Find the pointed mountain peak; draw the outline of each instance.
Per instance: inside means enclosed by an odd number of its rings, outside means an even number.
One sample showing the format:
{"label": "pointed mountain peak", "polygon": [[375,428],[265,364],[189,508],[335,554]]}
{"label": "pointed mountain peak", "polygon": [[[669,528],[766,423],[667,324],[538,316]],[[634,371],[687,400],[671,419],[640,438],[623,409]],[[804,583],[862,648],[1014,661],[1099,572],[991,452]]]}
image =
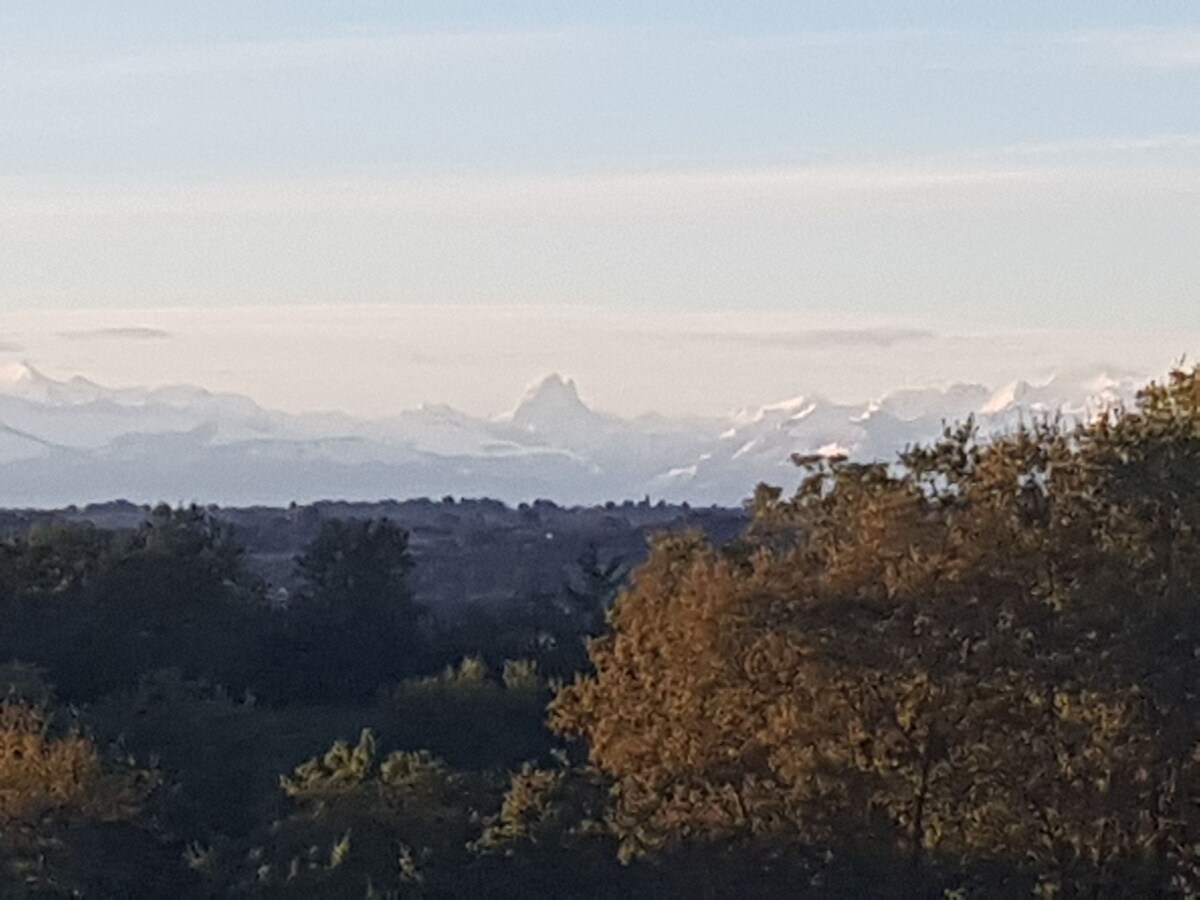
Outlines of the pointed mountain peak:
{"label": "pointed mountain peak", "polygon": [[994,391],[989,399],[979,410],[983,415],[992,415],[1007,411],[1015,407],[1028,396],[1031,391],[1031,386],[1029,382],[1018,379],[1003,386]]}
{"label": "pointed mountain peak", "polygon": [[45,375],[28,361],[8,363],[0,366],[0,393],[35,401],[46,402],[50,400],[63,383]]}
{"label": "pointed mountain peak", "polygon": [[521,405],[546,400],[581,403],[576,385],[573,380],[564,378],[559,373],[551,373],[533,384],[527,389]]}
{"label": "pointed mountain peak", "polygon": [[0,365],[0,386],[5,388],[21,384],[41,382],[46,382],[50,380],[36,369],[32,364],[27,361],[11,362]]}
{"label": "pointed mountain peak", "polygon": [[574,381],[553,372],[529,387],[516,407],[506,418],[514,424],[529,431],[543,431],[559,426],[591,421],[598,417],[581,399]]}
{"label": "pointed mountain peak", "polygon": [[44,404],[63,406],[77,405],[94,401],[104,393],[105,389],[81,376],[73,376],[69,380],[61,381],[44,374],[28,361],[0,364],[0,392],[15,397]]}

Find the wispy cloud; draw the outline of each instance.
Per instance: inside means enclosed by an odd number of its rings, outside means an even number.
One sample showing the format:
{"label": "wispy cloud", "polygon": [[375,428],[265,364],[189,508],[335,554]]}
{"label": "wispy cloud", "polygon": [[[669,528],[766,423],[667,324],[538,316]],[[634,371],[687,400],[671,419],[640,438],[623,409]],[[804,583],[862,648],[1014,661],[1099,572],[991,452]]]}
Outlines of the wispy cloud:
{"label": "wispy cloud", "polygon": [[598,49],[611,56],[649,47],[665,53],[696,51],[707,54],[726,54],[744,51],[787,55],[869,53],[884,47],[945,40],[956,33],[929,29],[836,30],[765,34],[731,34],[711,35],[647,28],[562,27],[494,30],[438,30],[371,34],[339,33],[310,38],[178,44],[140,51],[52,57],[12,57],[0,61],[0,88],[85,86],[142,79],[238,76],[274,71],[293,71],[352,66],[394,68],[415,65],[444,65],[449,61],[477,58],[508,64],[525,54]]}
{"label": "wispy cloud", "polygon": [[555,30],[518,30],[510,31],[438,31],[399,33],[384,35],[339,35],[310,39],[224,42],[182,45],[140,52],[52,58],[12,58],[0,64],[0,71],[8,87],[93,85],[97,83],[156,78],[243,75],[261,72],[345,66],[398,65],[482,54],[507,55],[579,36],[579,31]]}
{"label": "wispy cloud", "polygon": [[[1200,136],[1176,136],[1017,145],[949,159],[855,166],[696,169],[578,174],[514,173],[435,174],[415,176],[326,176],[235,178],[148,183],[142,181],[70,182],[54,179],[0,181],[0,221],[150,217],[201,218],[213,217],[346,216],[395,219],[511,220],[530,216],[611,219],[628,217],[694,215],[744,216],[759,213],[785,213],[892,198],[915,202],[924,198],[951,201],[1010,195],[1017,189],[1111,194],[1131,191],[1184,196],[1200,190]],[[1169,166],[1145,165],[1132,154],[1174,150]]]}
{"label": "wispy cloud", "polygon": [[1200,29],[1136,29],[1132,30],[1109,30],[1076,32],[1062,36],[1059,40],[1059,44],[1081,50],[1087,58],[1094,62],[1142,68],[1169,69],[1181,69],[1200,68]]}
{"label": "wispy cloud", "polygon": [[165,330],[156,328],[135,326],[136,327],[110,327],[94,329],[58,332],[60,337],[70,340],[86,341],[99,340],[103,341],[112,340],[162,340],[171,338],[171,333]]}
{"label": "wispy cloud", "polygon": [[893,29],[848,29],[783,33],[779,34],[753,34],[743,35],[729,34],[702,37],[666,36],[656,31],[653,36],[664,43],[687,44],[724,49],[743,47],[755,49],[809,50],[832,49],[836,50],[876,48],[882,46],[917,43],[935,40],[944,40],[960,33],[955,31],[925,28],[897,28]]}
{"label": "wispy cloud", "polygon": [[931,330],[893,327],[864,327],[853,328],[816,329],[786,332],[697,332],[662,336],[707,343],[785,350],[825,350],[874,348],[885,349],[904,343],[934,340],[938,335]]}
{"label": "wispy cloud", "polygon": [[1107,188],[1137,182],[1146,189],[1195,190],[1200,186],[1200,166],[1175,169],[1170,178],[1132,166],[1119,172],[1107,165],[1046,164],[1000,158],[956,163],[913,163],[844,167],[737,168],[570,175],[542,174],[489,174],[398,177],[323,177],[236,179],[149,184],[142,182],[72,183],[57,181],[0,180],[0,220],[52,218],[259,216],[348,214],[406,219],[449,216],[456,219],[570,215],[607,218],[645,215],[712,214],[746,215],[759,211],[794,211],[811,202],[859,202],[866,197],[947,195],[986,190],[1006,190],[1015,186]]}
{"label": "wispy cloud", "polygon": [[981,151],[979,155],[1042,156],[1078,156],[1096,153],[1111,153],[1118,154],[1172,151],[1200,150],[1200,133],[1177,133],[1152,135],[1137,137],[1121,137],[1021,143],[1005,146],[996,151]]}

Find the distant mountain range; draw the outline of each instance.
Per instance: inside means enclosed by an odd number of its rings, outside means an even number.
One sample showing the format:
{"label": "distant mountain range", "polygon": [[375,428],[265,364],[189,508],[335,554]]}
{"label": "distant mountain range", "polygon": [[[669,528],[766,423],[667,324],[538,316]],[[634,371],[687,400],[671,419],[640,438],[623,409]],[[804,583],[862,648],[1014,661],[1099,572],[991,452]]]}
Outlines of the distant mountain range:
{"label": "distant mountain range", "polygon": [[492,418],[474,417],[445,406],[425,406],[387,418],[366,420],[335,413],[297,415],[267,410],[244,396],[213,393],[197,387],[108,388],[79,377],[60,382],[25,363],[0,366],[0,506],[50,507],[123,498],[141,502],[198,502],[235,505],[453,495],[496,498],[510,502],[545,498],[570,505],[645,497],[697,504],[737,504],[761,481],[790,487],[798,476],[790,461],[791,453],[846,453],[855,458],[890,458],[907,444],[937,436],[945,424],[974,414],[986,432],[1012,427],[1024,417],[1053,414],[1078,419],[1134,397],[1144,378],[1098,371],[1064,374],[1038,384],[1018,382],[995,389],[974,385],[900,390],[865,404],[838,403],[813,395],[716,418],[616,417],[589,408],[572,381],[552,374],[530,389],[510,413]]}

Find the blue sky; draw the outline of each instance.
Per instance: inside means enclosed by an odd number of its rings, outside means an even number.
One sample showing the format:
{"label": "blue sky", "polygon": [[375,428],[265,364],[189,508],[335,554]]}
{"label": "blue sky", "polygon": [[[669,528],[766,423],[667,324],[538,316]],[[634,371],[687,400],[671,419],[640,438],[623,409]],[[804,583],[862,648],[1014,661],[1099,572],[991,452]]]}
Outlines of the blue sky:
{"label": "blue sky", "polygon": [[1199,118],[1200,12],[1181,3],[1004,3],[1003,18],[972,3],[575,4],[549,3],[160,3],[6,3],[0,11],[7,132],[0,159],[8,173],[218,174],[313,168],[351,170],[360,167],[645,167],[851,161],[905,154],[970,151],[1026,142],[1126,138],[1185,131]]}
{"label": "blue sky", "polygon": [[0,272],[0,308],[217,306],[255,304],[503,304],[840,313],[875,319],[1058,328],[1084,323],[1161,329],[1200,328],[1200,11],[1194,2],[633,3],[271,2],[14,2],[0,3]]}

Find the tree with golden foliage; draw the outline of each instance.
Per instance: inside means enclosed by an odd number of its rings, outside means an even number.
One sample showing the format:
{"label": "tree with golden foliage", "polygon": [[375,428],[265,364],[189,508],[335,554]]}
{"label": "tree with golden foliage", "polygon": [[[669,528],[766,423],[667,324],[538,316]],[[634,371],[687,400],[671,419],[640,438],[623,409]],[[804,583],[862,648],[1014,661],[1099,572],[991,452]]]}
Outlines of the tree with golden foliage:
{"label": "tree with golden foliage", "polygon": [[1200,683],[1200,374],[1191,369],[1145,389],[1132,410],[1115,409],[1087,424],[1037,423],[986,440],[972,424],[948,429],[939,441],[906,451],[896,465],[799,458],[805,474],[794,497],[762,486],[754,496],[754,523],[738,546],[716,550],[696,534],[660,539],[611,614],[611,632],[590,647],[595,672],[563,690],[551,708],[555,728],[587,741],[591,762],[615,782],[611,819],[627,858],[696,852],[709,861],[741,853],[764,879],[773,873],[823,892],[898,894],[961,889],[1001,895],[1132,896],[1200,893],[1200,721],[1194,713]]}
{"label": "tree with golden foliage", "polygon": [[5,896],[61,895],[81,891],[88,880],[84,872],[108,861],[82,859],[74,846],[84,831],[133,820],[157,781],[152,773],[107,765],[90,739],[77,732],[57,733],[46,711],[16,699],[0,702],[0,852],[6,865],[2,886]]}

